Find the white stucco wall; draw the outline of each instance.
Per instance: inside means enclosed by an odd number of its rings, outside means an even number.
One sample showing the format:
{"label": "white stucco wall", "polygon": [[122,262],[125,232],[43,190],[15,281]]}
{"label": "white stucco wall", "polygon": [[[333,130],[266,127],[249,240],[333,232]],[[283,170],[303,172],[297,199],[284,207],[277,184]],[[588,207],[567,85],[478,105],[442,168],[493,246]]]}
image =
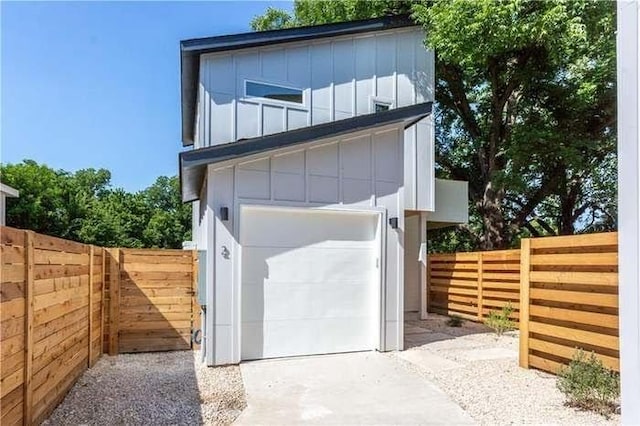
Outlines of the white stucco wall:
{"label": "white stucco wall", "polygon": [[640,237],[640,65],[640,3],[633,1],[618,1],[617,6],[618,29],[617,40],[618,88],[618,105],[619,217],[619,293],[620,335],[622,424],[640,424]]}
{"label": "white stucco wall", "polygon": [[[276,205],[383,210],[387,217],[398,217],[398,229],[393,229],[384,221],[386,242],[383,291],[386,315],[384,319],[382,350],[402,349],[404,336],[402,323],[404,270],[403,155],[403,131],[402,125],[356,133],[347,138],[326,141],[246,159],[242,162],[220,166],[210,165],[208,171],[207,207],[211,214],[207,219],[212,232],[208,232],[208,246],[212,254],[213,274],[209,283],[212,289],[207,324],[210,338],[207,342],[207,361],[210,366],[239,362],[241,354],[240,341],[240,300],[238,226],[240,204]],[[220,207],[229,207],[229,221],[220,220]],[[224,248],[229,251],[228,259],[221,255]]]}

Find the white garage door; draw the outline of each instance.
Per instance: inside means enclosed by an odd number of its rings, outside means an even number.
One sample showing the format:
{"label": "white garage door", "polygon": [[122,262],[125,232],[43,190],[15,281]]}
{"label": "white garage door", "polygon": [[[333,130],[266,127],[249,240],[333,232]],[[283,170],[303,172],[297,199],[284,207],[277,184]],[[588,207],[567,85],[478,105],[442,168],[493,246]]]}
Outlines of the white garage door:
{"label": "white garage door", "polygon": [[377,215],[364,213],[253,207],[244,207],[241,214],[242,276],[242,359],[251,359],[344,352],[376,349],[379,332],[379,277],[378,262],[379,248]]}

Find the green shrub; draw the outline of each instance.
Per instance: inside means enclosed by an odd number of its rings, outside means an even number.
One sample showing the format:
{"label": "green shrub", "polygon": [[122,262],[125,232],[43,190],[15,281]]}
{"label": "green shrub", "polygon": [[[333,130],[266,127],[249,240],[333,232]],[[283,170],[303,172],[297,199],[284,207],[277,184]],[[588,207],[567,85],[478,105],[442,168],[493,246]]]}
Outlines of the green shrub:
{"label": "green shrub", "polygon": [[461,327],[463,323],[463,319],[459,316],[451,315],[446,322],[446,325],[450,327]]}
{"label": "green shrub", "polygon": [[500,336],[506,331],[512,330],[516,328],[515,324],[510,318],[510,317],[514,310],[514,309],[509,301],[499,312],[490,311],[488,316],[485,320],[485,325],[493,329],[496,334]]}
{"label": "green shrub", "polygon": [[558,374],[557,386],[566,397],[568,405],[597,412],[606,416],[615,411],[620,392],[620,379],[618,373],[609,369],[603,365],[601,360],[592,352],[588,357],[584,351],[578,349],[567,367],[563,367]]}

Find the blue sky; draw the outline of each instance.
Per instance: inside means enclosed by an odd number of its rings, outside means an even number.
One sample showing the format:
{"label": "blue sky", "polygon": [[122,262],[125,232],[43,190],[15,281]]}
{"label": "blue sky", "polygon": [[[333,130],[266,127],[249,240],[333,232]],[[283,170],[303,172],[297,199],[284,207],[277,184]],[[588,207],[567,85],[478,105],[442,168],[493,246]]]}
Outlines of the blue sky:
{"label": "blue sky", "polygon": [[249,23],[252,17],[263,12],[270,5],[290,10],[292,4],[285,2],[204,2],[14,3],[1,3],[0,124],[1,162],[14,163],[29,158],[58,169],[73,171],[83,168],[108,168],[112,173],[112,183],[131,191],[140,190],[152,183],[158,175],[177,175],[177,154],[181,150],[179,80],[179,40],[184,39],[249,31]]}

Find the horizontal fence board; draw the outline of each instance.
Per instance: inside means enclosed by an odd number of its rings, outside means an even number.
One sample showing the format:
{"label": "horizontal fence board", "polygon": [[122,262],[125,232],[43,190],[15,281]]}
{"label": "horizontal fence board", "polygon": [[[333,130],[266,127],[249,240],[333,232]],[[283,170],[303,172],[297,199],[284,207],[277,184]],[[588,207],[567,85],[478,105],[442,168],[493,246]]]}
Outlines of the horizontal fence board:
{"label": "horizontal fence board", "polygon": [[561,236],[555,237],[535,238],[531,239],[531,249],[537,249],[548,248],[552,249],[557,248],[565,248],[584,249],[585,247],[604,246],[617,246],[618,242],[618,236],[616,232],[612,232],[608,233],[588,234],[579,235]]}
{"label": "horizontal fence board", "polygon": [[617,329],[619,326],[619,320],[618,315],[616,315],[594,312],[581,311],[573,309],[567,309],[555,307],[532,305],[530,307],[530,313],[531,317],[537,317],[571,322]]}
{"label": "horizontal fence board", "polygon": [[88,265],[89,261],[89,253],[68,253],[49,250],[35,249],[34,251],[35,257],[34,261],[36,265]]}
{"label": "horizontal fence board", "polygon": [[[530,349],[535,351],[553,354],[556,356],[564,358],[568,362],[574,357],[576,348],[573,346],[568,346],[533,338],[529,338],[529,345]],[[611,356],[595,353],[595,354],[603,363],[607,367],[616,371],[619,371],[619,359]]]}
{"label": "horizontal fence board", "polygon": [[[126,264],[144,264],[148,265],[157,264],[163,265],[172,264],[183,264],[191,266],[193,261],[190,251],[181,251],[179,254],[165,255],[161,255],[153,254],[149,255],[141,254],[131,254],[126,250],[122,249],[122,261]],[[185,252],[188,254],[182,254]]]}
{"label": "horizontal fence board", "polygon": [[7,265],[2,265],[2,275],[0,276],[0,280],[1,284],[15,282],[20,282],[24,281],[25,273],[25,269],[24,265],[18,264],[11,264]]}
{"label": "horizontal fence board", "polygon": [[24,248],[20,246],[16,246],[0,245],[0,257],[2,265],[11,264],[24,264]]}
{"label": "horizontal fence board", "polygon": [[603,252],[601,253],[572,253],[550,254],[540,254],[532,256],[531,261],[531,265],[536,266],[559,265],[564,266],[582,265],[601,266],[618,266],[618,256],[617,252]]}
{"label": "horizontal fence board", "polygon": [[0,244],[3,245],[17,246],[24,247],[24,232],[25,231],[9,227],[2,226],[0,232]]}
{"label": "horizontal fence board", "polygon": [[[618,284],[618,274],[615,272],[573,272],[551,271],[530,271],[530,282],[535,283],[551,283],[570,284],[591,285],[615,287],[617,288]],[[531,258],[535,259],[536,255]]]}
{"label": "horizontal fence board", "polygon": [[529,355],[529,365],[535,368],[552,373],[553,374],[557,374],[565,365],[561,363],[535,355]]}
{"label": "horizontal fence board", "polygon": [[478,254],[475,252],[471,252],[467,253],[462,253],[440,254],[434,254],[430,255],[431,262],[443,262],[447,261],[449,262],[472,261],[477,261]]}
{"label": "horizontal fence board", "polygon": [[56,252],[81,253],[89,253],[89,246],[84,244],[55,237],[39,234],[34,234],[34,249],[39,249],[48,250]]}
{"label": "horizontal fence board", "polygon": [[[520,266],[519,262],[520,250],[500,250],[488,252],[477,252],[457,254],[433,254],[428,256],[428,269],[427,273],[428,293],[428,310],[435,312],[462,312],[475,321],[482,321],[492,311],[500,310],[510,301],[517,306],[519,301],[519,293],[520,287],[519,278]],[[512,316],[517,319],[517,312]]]}
{"label": "horizontal fence board", "polygon": [[579,291],[575,291],[551,289],[544,289],[532,288],[530,291],[532,301],[535,299],[539,301],[532,302],[532,305],[539,304],[544,304],[544,301],[561,302],[598,306],[601,306],[609,308],[618,308],[618,296],[615,294],[589,293]]}
{"label": "horizontal fence board", "polygon": [[618,350],[619,346],[619,340],[617,336],[612,336],[594,332],[572,328],[542,323],[529,320],[529,330],[530,332],[573,341],[577,343],[577,347],[581,343],[613,350]]}

